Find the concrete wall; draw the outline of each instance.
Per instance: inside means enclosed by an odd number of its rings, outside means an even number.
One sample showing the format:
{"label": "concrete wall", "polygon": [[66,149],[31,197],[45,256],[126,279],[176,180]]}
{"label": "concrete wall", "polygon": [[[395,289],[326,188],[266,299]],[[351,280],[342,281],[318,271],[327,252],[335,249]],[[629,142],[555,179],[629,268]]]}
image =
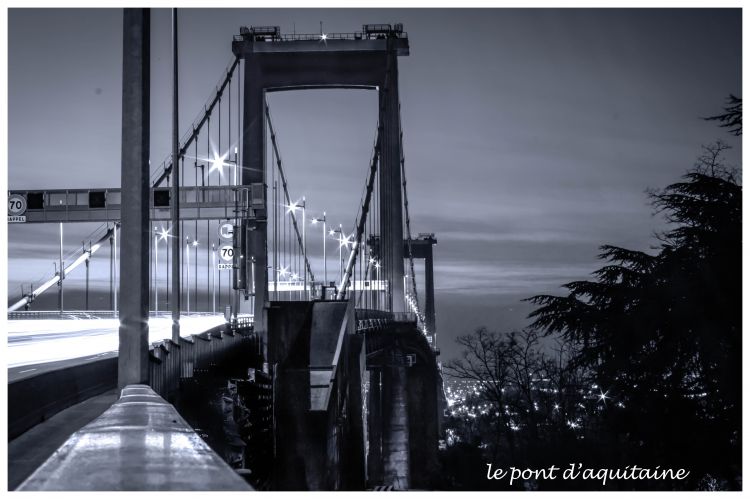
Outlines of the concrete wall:
{"label": "concrete wall", "polygon": [[173,407],[146,385],[130,385],[122,390],[121,398],[99,417],[71,436],[58,451],[54,454],[21,485],[18,490],[31,491],[72,490],[97,491],[142,490],[252,490],[192,429]]}
{"label": "concrete wall", "polygon": [[350,302],[272,302],[268,310],[269,336],[269,361],[273,363],[274,377],[274,409],[276,448],[274,488],[278,490],[320,490],[363,489],[365,472],[362,402],[363,340],[355,335],[353,309]]}
{"label": "concrete wall", "polygon": [[16,381],[8,384],[8,439],[12,440],[31,428],[64,409],[94,396],[115,388],[117,383],[117,356],[100,360],[83,363],[43,373]]}
{"label": "concrete wall", "polygon": [[[368,487],[389,486],[398,489],[433,489],[440,469],[437,456],[441,414],[438,402],[438,394],[441,381],[437,367],[436,358],[425,337],[414,326],[395,325],[386,331],[375,332],[378,338],[368,338],[369,352],[368,368],[371,374],[369,398],[369,424]],[[413,364],[408,361],[408,355],[414,360]]]}

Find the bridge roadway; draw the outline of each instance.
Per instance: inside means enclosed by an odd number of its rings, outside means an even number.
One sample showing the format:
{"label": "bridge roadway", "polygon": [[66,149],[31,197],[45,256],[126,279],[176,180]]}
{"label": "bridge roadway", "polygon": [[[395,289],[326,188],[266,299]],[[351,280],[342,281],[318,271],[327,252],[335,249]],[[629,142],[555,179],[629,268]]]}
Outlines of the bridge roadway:
{"label": "bridge roadway", "polygon": [[[94,319],[50,319],[28,320],[8,320],[8,381],[12,382],[44,372],[79,363],[115,356],[118,350],[118,336],[119,318],[96,318]],[[185,337],[203,332],[226,322],[222,315],[183,315],[180,320],[181,335]],[[149,322],[149,344],[171,338],[171,319],[167,317],[150,317]]]}

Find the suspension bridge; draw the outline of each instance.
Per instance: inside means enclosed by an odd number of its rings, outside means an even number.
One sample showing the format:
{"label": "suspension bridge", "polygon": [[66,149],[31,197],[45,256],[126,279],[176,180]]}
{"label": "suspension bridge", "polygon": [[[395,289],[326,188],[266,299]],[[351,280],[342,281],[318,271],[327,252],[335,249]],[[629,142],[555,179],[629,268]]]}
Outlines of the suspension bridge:
{"label": "suspension bridge", "polygon": [[[323,490],[393,488],[429,488],[436,471],[443,384],[437,359],[433,266],[434,233],[413,234],[409,210],[398,81],[398,58],[410,55],[408,35],[400,24],[370,24],[353,33],[283,34],[278,26],[243,27],[231,42],[232,59],[199,114],[164,161],[149,165],[149,11],[124,9],[122,185],[98,188],[10,190],[9,223],[54,224],[59,228],[59,253],[53,274],[27,286],[9,303],[9,439],[18,437],[61,410],[117,386],[121,398],[103,414],[74,434],[18,487],[22,490],[105,489],[270,489]],[[362,194],[350,227],[334,223],[325,211],[309,205],[286,172],[280,142],[284,132],[274,127],[268,93],[323,88],[370,90],[379,95],[370,157],[362,159]],[[89,308],[90,264],[98,259],[109,262],[108,308]],[[214,421],[197,408],[223,399],[223,427],[201,441],[192,428]],[[85,274],[84,309],[65,307],[66,281],[74,274]],[[65,226],[83,222],[99,225],[80,245],[64,246]],[[38,297],[57,292],[56,310],[38,310]],[[310,254],[312,238],[322,242],[322,259]],[[425,276],[418,284],[417,269]]]}

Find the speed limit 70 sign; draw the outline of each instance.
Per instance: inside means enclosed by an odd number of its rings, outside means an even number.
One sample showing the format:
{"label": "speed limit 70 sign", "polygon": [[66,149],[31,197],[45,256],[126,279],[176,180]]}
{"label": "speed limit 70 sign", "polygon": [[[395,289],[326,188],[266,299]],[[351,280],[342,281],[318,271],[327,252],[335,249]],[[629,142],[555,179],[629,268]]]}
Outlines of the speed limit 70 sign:
{"label": "speed limit 70 sign", "polygon": [[8,199],[8,223],[21,222],[25,222],[26,218],[24,214],[27,208],[27,202],[25,196],[18,194],[11,194]]}
{"label": "speed limit 70 sign", "polygon": [[[223,245],[219,250],[220,258],[226,262],[233,262],[234,252],[234,248],[229,245]],[[220,270],[229,270],[233,269],[233,263],[219,263],[217,267]]]}
{"label": "speed limit 70 sign", "polygon": [[232,261],[234,256],[234,249],[233,247],[229,245],[225,245],[220,248],[220,257],[225,261]]}

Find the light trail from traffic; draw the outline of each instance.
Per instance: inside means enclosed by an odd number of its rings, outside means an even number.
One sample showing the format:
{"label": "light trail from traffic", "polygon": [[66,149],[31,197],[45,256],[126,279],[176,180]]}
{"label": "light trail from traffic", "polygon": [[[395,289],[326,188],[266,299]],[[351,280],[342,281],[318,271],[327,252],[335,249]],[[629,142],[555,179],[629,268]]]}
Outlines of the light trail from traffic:
{"label": "light trail from traffic", "polygon": [[[81,358],[117,351],[119,344],[119,319],[43,319],[41,320],[8,320],[8,346],[7,355],[9,368]],[[226,322],[222,315],[204,315],[200,316],[181,316],[180,327],[182,337],[199,334]],[[171,318],[149,318],[149,344],[171,338]]]}

